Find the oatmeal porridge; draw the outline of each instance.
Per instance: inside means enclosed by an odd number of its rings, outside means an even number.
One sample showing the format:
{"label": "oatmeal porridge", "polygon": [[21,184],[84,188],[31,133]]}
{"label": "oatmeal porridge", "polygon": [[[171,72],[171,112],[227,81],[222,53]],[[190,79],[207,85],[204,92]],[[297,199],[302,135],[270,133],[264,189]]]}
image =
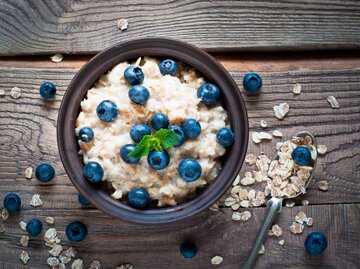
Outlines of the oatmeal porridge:
{"label": "oatmeal porridge", "polygon": [[[221,101],[213,102],[212,87],[205,90],[205,94],[199,96],[199,90],[202,85],[209,84],[217,88],[214,84],[208,83],[192,68],[186,66],[181,63],[172,61],[176,68],[171,71],[170,64],[162,67],[165,61],[161,62],[157,59],[145,57],[133,63],[124,62],[117,65],[101,77],[88,92],[81,104],[81,110],[76,121],[76,132],[81,154],[86,167],[88,163],[96,163],[101,170],[100,180],[108,182],[112,189],[112,197],[121,200],[130,197],[131,191],[135,189],[145,190],[150,199],[156,201],[158,206],[172,206],[194,197],[197,189],[204,187],[215,179],[221,168],[221,163],[217,158],[225,154],[226,147],[231,145],[234,136],[230,129],[228,113],[221,105]],[[179,136],[178,144],[182,146],[164,147],[165,157],[155,155],[162,151],[151,151],[148,157],[128,157],[129,151],[139,147],[144,142],[132,134],[133,127],[141,124],[148,138],[155,136],[167,126],[178,126],[181,132],[185,133],[184,142],[175,129],[171,129]],[[107,119],[108,114],[101,114],[107,109],[108,105],[113,106],[111,117]],[[137,77],[134,72],[142,72],[142,81],[136,81]],[[161,166],[162,158],[165,158],[165,166]],[[228,138],[230,133],[230,140],[224,142],[224,137]],[[182,174],[183,166],[187,172]],[[161,117],[165,117],[165,125],[162,125],[164,121]],[[217,99],[221,98],[219,90]],[[125,77],[131,72],[130,78]],[[156,157],[151,159],[151,153]],[[194,177],[190,181],[187,177]]]}

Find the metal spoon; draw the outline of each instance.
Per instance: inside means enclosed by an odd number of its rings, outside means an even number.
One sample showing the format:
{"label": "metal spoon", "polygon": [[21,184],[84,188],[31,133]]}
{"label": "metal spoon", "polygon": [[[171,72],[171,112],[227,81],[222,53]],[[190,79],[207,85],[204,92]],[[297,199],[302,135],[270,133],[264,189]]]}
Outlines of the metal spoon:
{"label": "metal spoon", "polygon": [[[257,258],[260,249],[264,241],[268,231],[270,228],[276,216],[281,212],[283,199],[291,199],[298,196],[303,193],[299,191],[299,193],[292,197],[288,197],[284,198],[273,197],[268,201],[267,206],[267,213],[265,219],[261,228],[254,242],[247,259],[245,263],[241,268],[244,269],[249,269],[253,268]],[[317,150],[317,143],[315,138],[310,132],[303,131],[296,134],[295,137],[301,137],[310,136],[312,140],[312,144]],[[308,180],[305,186],[305,190],[307,188],[312,178],[316,165],[317,155],[312,166],[313,168],[310,175]],[[274,154],[273,160],[277,158],[278,153],[281,149],[281,148]]]}

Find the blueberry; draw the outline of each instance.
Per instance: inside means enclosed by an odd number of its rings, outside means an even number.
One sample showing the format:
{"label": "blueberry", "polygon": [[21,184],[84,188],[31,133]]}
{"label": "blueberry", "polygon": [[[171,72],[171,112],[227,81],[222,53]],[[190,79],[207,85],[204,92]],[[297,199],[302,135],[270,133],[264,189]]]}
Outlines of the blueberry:
{"label": "blueberry", "polygon": [[95,162],[89,162],[84,166],[83,170],[83,174],[85,178],[89,181],[93,183],[96,183],[102,181],[103,175],[104,174],[102,166],[99,163]]}
{"label": "blueberry", "polygon": [[174,60],[168,59],[166,59],[161,62],[159,66],[161,74],[165,75],[168,74],[174,76],[177,70],[177,64]]}
{"label": "blueberry", "polygon": [[197,93],[197,97],[201,99],[201,102],[207,105],[212,105],[218,102],[220,99],[221,94],[220,91],[219,87],[214,84],[210,83],[204,83],[198,88]]}
{"label": "blueberry", "polygon": [[175,145],[173,146],[175,147],[179,147],[184,144],[184,143],[186,139],[186,138],[183,128],[179,127],[181,126],[174,125],[169,128],[169,129],[173,130],[177,135],[179,139],[179,142]]}
{"label": "blueberry", "polygon": [[124,77],[126,82],[131,85],[137,85],[142,83],[144,79],[144,74],[141,68],[136,66],[128,66],[124,72]]}
{"label": "blueberry", "polygon": [[147,207],[149,205],[150,201],[150,196],[147,190],[140,188],[136,188],[132,190],[131,190],[128,195],[128,199],[131,205],[132,206],[139,209],[143,209]]}
{"label": "blueberry", "polygon": [[128,93],[128,95],[132,102],[133,102],[140,105],[144,105],[148,100],[150,96],[150,94],[147,88],[141,85],[136,85],[131,87]]}
{"label": "blueberry", "polygon": [[195,138],[200,135],[201,129],[201,127],[199,123],[196,119],[194,119],[190,118],[192,119],[187,119],[184,123],[183,127],[184,129],[185,135],[190,138]]}
{"label": "blueberry", "polygon": [[94,137],[94,133],[92,129],[88,127],[84,127],[79,130],[79,137],[81,141],[86,142],[90,142]]}
{"label": "blueberry", "polygon": [[149,154],[147,158],[147,160],[150,166],[154,169],[159,170],[163,169],[169,164],[170,158],[166,150],[159,152],[155,150],[152,150]]}
{"label": "blueberry", "polygon": [[254,73],[249,73],[244,76],[243,83],[244,88],[247,92],[248,94],[253,95],[259,93],[260,89],[262,85],[262,80],[260,76],[258,74]]}
{"label": "blueberry", "polygon": [[312,255],[318,255],[322,253],[327,247],[327,239],[325,235],[321,233],[315,232],[311,233],[306,237],[305,243],[305,247],[308,253]]}
{"label": "blueberry", "polygon": [[166,115],[162,113],[155,113],[151,118],[151,126],[156,130],[158,130],[162,128],[167,129],[169,125],[169,121]]}
{"label": "blueberry", "polygon": [[135,164],[139,162],[140,158],[130,157],[127,155],[136,148],[136,146],[132,144],[127,144],[123,146],[122,146],[120,150],[120,156],[123,161],[129,164]]}
{"label": "blueberry", "polygon": [[3,201],[4,206],[8,211],[9,213],[13,213],[20,210],[21,205],[21,201],[20,197],[16,194],[15,193],[11,193],[6,195]]}
{"label": "blueberry", "polygon": [[145,124],[137,124],[133,126],[130,131],[130,136],[131,138],[134,142],[139,143],[144,136],[147,135],[151,135],[151,130],[149,126]]}
{"label": "blueberry", "polygon": [[54,97],[56,93],[56,87],[53,83],[49,82],[45,82],[39,87],[40,95],[45,99],[50,99]]}
{"label": "blueberry", "polygon": [[81,194],[79,193],[78,195],[78,199],[79,203],[85,206],[86,206],[90,205],[89,201]]}
{"label": "blueberry", "polygon": [[35,237],[37,236],[41,233],[43,226],[40,220],[36,219],[32,219],[28,221],[26,225],[26,230],[31,236]]}
{"label": "blueberry", "polygon": [[232,129],[226,128],[222,128],[217,131],[216,138],[217,142],[224,147],[228,147],[233,143],[234,139],[234,133],[230,130]]}
{"label": "blueberry", "polygon": [[97,106],[96,110],[97,116],[98,114],[99,119],[107,123],[114,121],[117,118],[118,114],[118,110],[117,105],[113,102],[109,100],[104,100]]}
{"label": "blueberry", "polygon": [[190,259],[196,256],[198,251],[198,250],[195,244],[191,242],[186,242],[182,244],[180,248],[180,252],[183,256],[184,257]]}
{"label": "blueberry", "polygon": [[202,170],[201,166],[200,165],[196,160],[189,158],[182,160],[178,168],[178,171],[181,178],[187,182],[192,182],[196,180],[201,176]]}
{"label": "blueberry", "polygon": [[66,235],[69,240],[75,242],[79,242],[83,240],[84,240],[87,235],[87,228],[85,224],[79,221],[75,221],[71,223],[66,227]]}
{"label": "blueberry", "polygon": [[311,159],[311,153],[308,147],[304,146],[300,146],[296,148],[295,148],[292,153],[292,158],[296,164],[300,166],[304,166],[308,165]]}
{"label": "blueberry", "polygon": [[42,182],[47,182],[51,181],[54,177],[55,175],[55,171],[53,167],[50,164],[46,163],[42,163],[36,167],[35,174],[37,179]]}

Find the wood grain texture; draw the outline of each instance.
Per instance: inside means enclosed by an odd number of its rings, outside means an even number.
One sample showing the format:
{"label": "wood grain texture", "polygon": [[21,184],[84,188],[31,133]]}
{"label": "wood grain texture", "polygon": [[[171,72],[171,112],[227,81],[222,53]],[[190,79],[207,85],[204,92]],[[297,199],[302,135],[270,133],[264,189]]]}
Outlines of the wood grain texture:
{"label": "wood grain texture", "polygon": [[[32,258],[28,266],[22,266],[17,257],[23,248],[18,244],[22,233],[18,227],[18,221],[38,217],[43,220],[48,216],[55,216],[56,226],[65,245],[69,244],[65,238],[64,231],[67,224],[73,220],[81,220],[89,226],[89,236],[84,242],[77,244],[80,257],[84,258],[87,267],[93,258],[101,260],[104,268],[113,268],[123,262],[131,262],[135,268],[190,268],[211,269],[210,258],[216,254],[225,257],[223,264],[217,268],[235,269],[244,261],[265,212],[265,208],[249,209],[254,216],[247,222],[232,222],[230,209],[224,209],[220,212],[204,212],[191,219],[176,224],[144,227],[125,223],[111,218],[91,207],[85,209],[77,201],[77,192],[65,173],[57,152],[55,127],[58,108],[66,87],[78,69],[68,68],[36,68],[0,67],[0,90],[6,90],[6,96],[0,98],[0,200],[9,192],[18,192],[23,200],[22,211],[6,223],[7,232],[0,236],[0,268],[46,268],[47,249],[40,238],[32,239],[27,250]],[[319,143],[328,145],[328,153],[320,158],[315,177],[305,197],[311,204],[306,207],[285,208],[277,222],[284,230],[285,247],[279,247],[277,238],[269,238],[266,242],[266,253],[258,261],[256,268],[264,269],[277,268],[319,268],[324,269],[357,268],[360,263],[359,211],[360,193],[360,142],[359,137],[360,125],[360,63],[350,68],[339,68],[335,70],[303,70],[260,73],[263,79],[263,87],[261,95],[257,97],[244,96],[248,112],[251,131],[260,131],[260,119],[265,119],[269,125],[269,130],[278,129],[284,133],[284,139],[305,128],[315,134]],[[324,256],[310,257],[304,252],[303,243],[306,235],[314,230],[327,233],[330,245]],[[28,180],[24,178],[24,169],[46,161],[54,164],[57,176],[51,183],[43,184],[34,179]],[[306,228],[302,235],[296,236],[289,233],[288,228],[295,216],[302,209],[315,220],[314,228]],[[200,249],[198,257],[193,260],[185,260],[179,254],[179,244],[188,239],[194,241]],[[43,81],[52,81],[59,87],[56,99],[50,102],[43,100],[38,93],[38,88]],[[249,152],[273,154],[275,144],[279,139],[257,145],[249,141]],[[282,122],[273,117],[272,106],[285,101],[290,104],[290,112]],[[29,207],[31,196],[36,193],[41,194],[44,205],[39,210]],[[331,109],[325,98],[331,94],[336,96],[341,106],[338,110]],[[330,186],[329,192],[317,191],[317,180],[328,179]],[[15,86],[22,88],[22,97],[16,100],[10,97],[10,89]],[[232,74],[240,89],[244,73],[235,70]],[[293,96],[292,88],[295,83],[302,83],[302,95]],[[244,165],[241,174],[254,168]],[[251,70],[257,71],[258,66],[250,65]]]}
{"label": "wood grain texture", "polygon": [[[88,268],[90,263],[94,258],[100,260],[104,268],[113,268],[122,263],[132,263],[135,269],[180,269],[184,268],[195,269],[207,269],[211,268],[236,269],[244,262],[265,213],[265,208],[250,209],[252,216],[247,222],[236,222],[231,220],[231,210],[227,209],[220,212],[207,211],[200,214],[188,221],[170,225],[160,225],[146,227],[125,223],[107,216],[96,210],[73,210],[69,209],[47,210],[22,210],[20,214],[10,218],[6,224],[7,232],[0,236],[0,268],[20,269],[24,268],[33,269],[48,268],[45,261],[49,255],[43,241],[42,237],[32,238],[27,248],[21,247],[19,241],[23,233],[17,224],[21,220],[28,220],[34,217],[44,220],[48,216],[53,216],[56,222],[52,227],[56,227],[63,246],[67,247],[71,245],[76,247],[79,253],[78,257],[84,259],[84,268]],[[266,252],[258,258],[256,269],[271,269],[275,268],[286,269],[292,268],[301,269],[357,269],[360,262],[360,236],[358,231],[360,222],[360,205],[327,205],[290,208],[284,208],[281,214],[275,222],[283,228],[283,234],[282,238],[270,237],[265,241]],[[305,253],[304,242],[307,235],[314,231],[322,232],[328,236],[328,248],[322,256],[311,256]],[[64,232],[67,224],[74,220],[80,220],[87,224],[89,232],[87,238],[81,243],[69,244]],[[288,229],[299,210],[306,212],[307,216],[314,217],[314,227],[306,227],[301,235],[292,235]],[[193,259],[184,259],[179,252],[180,244],[188,240],[194,242],[198,247],[199,251],[197,256]],[[29,252],[30,258],[28,266],[23,266],[18,259],[18,255],[24,249]],[[224,258],[223,264],[216,267],[210,264],[210,259],[217,254]],[[284,247],[277,244],[280,239],[285,239]],[[45,224],[44,230],[51,226]]]}
{"label": "wood grain texture", "polygon": [[[42,54],[58,52],[71,53],[91,53],[102,50],[118,42],[131,38],[157,36],[181,39],[212,51],[237,50],[278,50],[360,48],[360,3],[354,0],[350,1],[335,0],[285,1],[254,0],[250,1],[174,1],[170,0],[152,1],[127,1],[107,0],[96,1],[88,0],[81,1],[67,0],[49,1],[27,0],[8,0],[0,2],[0,35],[0,55],[29,54]],[[116,25],[119,18],[126,18],[129,22],[129,29],[121,32]]]}

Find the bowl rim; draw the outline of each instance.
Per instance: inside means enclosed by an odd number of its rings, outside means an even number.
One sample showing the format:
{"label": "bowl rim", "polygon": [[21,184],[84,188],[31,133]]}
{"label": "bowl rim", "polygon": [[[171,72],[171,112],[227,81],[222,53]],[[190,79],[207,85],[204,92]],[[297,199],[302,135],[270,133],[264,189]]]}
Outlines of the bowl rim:
{"label": "bowl rim", "polygon": [[[57,125],[57,141],[60,157],[64,167],[70,179],[77,189],[89,202],[102,211],[112,216],[129,222],[143,224],[154,224],[175,222],[190,217],[214,204],[228,189],[239,172],[243,163],[247,151],[249,132],[248,119],[245,104],[238,86],[225,68],[214,58],[206,52],[191,44],[182,41],[166,38],[136,38],[116,44],[104,50],[93,57],[79,70],[71,81],[62,99],[58,114]],[[203,190],[201,194],[186,202],[169,207],[145,210],[138,210],[124,204],[112,198],[110,194],[105,192],[87,181],[82,174],[83,164],[77,150],[77,141],[75,133],[75,122],[78,115],[81,100],[85,97],[87,91],[99,78],[103,74],[107,72],[118,63],[139,57],[146,56],[162,58],[167,57],[181,61],[195,68],[210,82],[216,83],[222,90],[222,97],[229,115],[232,129],[235,135],[235,140],[232,146],[227,149],[227,156],[222,168],[215,179]]]}

